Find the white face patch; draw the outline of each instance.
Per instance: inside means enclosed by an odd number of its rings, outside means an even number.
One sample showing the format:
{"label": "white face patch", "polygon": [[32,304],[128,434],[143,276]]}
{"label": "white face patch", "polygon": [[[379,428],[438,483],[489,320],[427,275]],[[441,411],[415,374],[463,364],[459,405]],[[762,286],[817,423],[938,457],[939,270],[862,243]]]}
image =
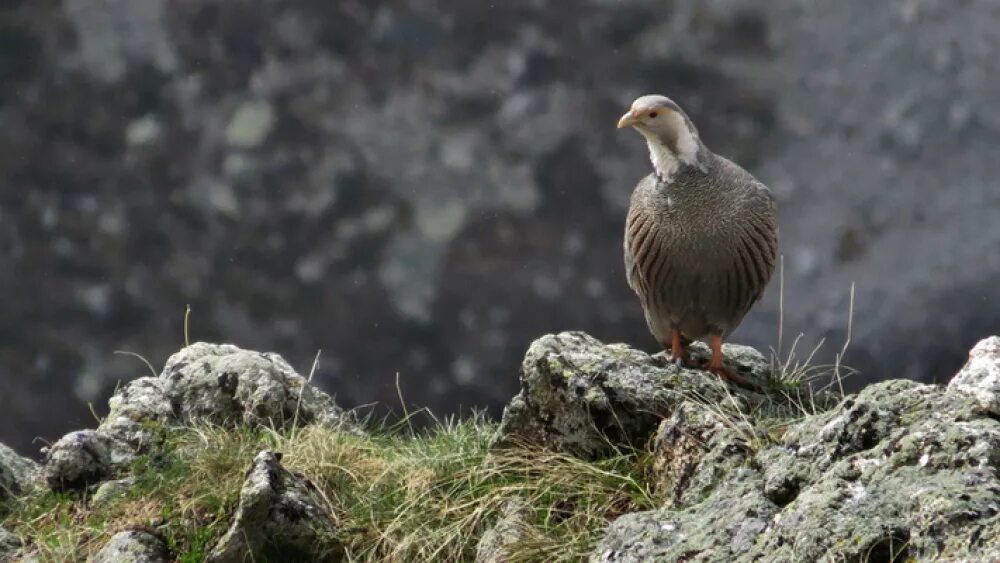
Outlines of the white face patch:
{"label": "white face patch", "polygon": [[680,163],[676,155],[672,152],[655,137],[646,136],[652,164],[659,176],[665,181],[669,181],[680,165]]}
{"label": "white face patch", "polygon": [[[636,129],[646,138],[652,164],[660,177],[665,181],[669,181],[682,164],[695,164],[697,160],[700,143],[695,133],[689,129],[683,116],[673,111],[669,111],[659,119],[663,120],[651,126],[640,127]],[[667,136],[676,137],[676,152],[672,151],[661,141],[661,136]]]}

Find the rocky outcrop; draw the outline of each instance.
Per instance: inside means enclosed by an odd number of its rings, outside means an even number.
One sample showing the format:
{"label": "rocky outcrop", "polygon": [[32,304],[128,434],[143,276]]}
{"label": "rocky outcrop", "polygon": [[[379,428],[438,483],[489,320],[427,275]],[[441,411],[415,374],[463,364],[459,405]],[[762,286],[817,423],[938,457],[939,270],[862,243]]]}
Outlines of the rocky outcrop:
{"label": "rocky outcrop", "polygon": [[[997,412],[1000,337],[985,339],[972,350],[968,363],[949,385],[927,385],[907,380],[888,380],[829,403],[812,393],[792,394],[793,382],[778,382],[761,354],[743,346],[726,346],[726,362],[761,388],[760,392],[733,386],[702,370],[682,368],[623,345],[606,345],[585,333],[570,332],[540,337],[527,351],[521,374],[522,391],[508,405],[495,440],[496,451],[522,446],[552,450],[587,459],[638,460],[647,511],[596,515],[611,519],[589,557],[595,563],[662,561],[784,562],[789,561],[985,561],[1000,558],[1000,416]],[[350,416],[317,390],[313,390],[278,357],[231,347],[197,344],[175,355],[159,377],[137,380],[116,395],[110,417],[97,429],[71,433],[50,450],[45,472],[53,489],[79,488],[111,476],[142,448],[156,448],[159,427],[211,421],[223,425],[285,425],[295,421],[322,425],[337,432],[360,433]],[[208,562],[235,563],[249,559],[342,560],[351,548],[338,521],[337,495],[318,490],[308,478],[283,466],[281,453],[266,449],[250,461],[238,499],[207,555]],[[530,541],[542,509],[513,488],[489,502],[504,502],[501,509],[491,503],[475,550],[476,561],[498,563],[523,556],[518,547]],[[109,539],[94,561],[164,561],[172,556],[156,529],[128,528]],[[87,509],[109,503],[136,483],[127,477],[105,483],[80,507]],[[0,528],[0,559],[15,559],[31,548],[32,537],[22,539]],[[23,493],[33,474],[31,462],[15,459],[8,473]],[[694,345],[692,366],[707,360],[707,349]]]}
{"label": "rocky outcrop", "polygon": [[281,453],[265,450],[258,454],[249,470],[241,492],[239,505],[230,527],[205,560],[211,563],[240,563],[252,559],[303,561],[338,561],[341,554],[319,547],[330,545],[329,541],[321,542],[317,539],[331,539],[335,532],[335,521],[327,503],[317,491],[314,485],[301,475],[289,471],[281,466]]}
{"label": "rocky outcrop", "polygon": [[[572,453],[585,457],[593,457],[619,446],[642,447],[664,417],[668,416],[681,404],[697,396],[708,402],[741,404],[744,409],[752,408],[765,400],[765,396],[721,383],[717,377],[701,370],[681,369],[669,364],[662,355],[653,356],[624,345],[606,345],[585,333],[569,332],[541,337],[530,346],[521,367],[521,392],[505,407],[497,446],[524,443]],[[758,384],[766,383],[769,372],[768,363],[757,351],[749,347],[727,344],[724,348],[727,363]],[[692,345],[692,355],[695,362],[707,363],[708,350],[700,343]]]}
{"label": "rocky outcrop", "polygon": [[595,562],[635,562],[652,560],[731,561],[802,561],[833,560],[897,561],[913,560],[964,561],[995,560],[1000,552],[1000,420],[993,411],[995,379],[986,375],[1000,370],[1000,356],[992,338],[978,345],[960,378],[947,388],[901,380],[881,382],[845,399],[829,411],[805,417],[774,438],[760,437],[756,419],[727,419],[703,408],[680,406],[660,426],[655,442],[656,472],[667,501],[662,509],[626,515],[613,522],[592,557]]}
{"label": "rocky outcrop", "polygon": [[164,429],[184,424],[207,423],[222,425],[267,425],[280,428],[292,425],[318,424],[335,430],[353,433],[360,432],[351,414],[338,407],[329,395],[312,386],[279,355],[242,350],[236,346],[196,343],[171,356],[159,377],[143,377],[125,384],[109,401],[110,412],[97,429],[69,433],[47,449],[44,474],[49,486],[55,489],[74,489],[109,479],[132,462],[137,454],[146,451]]}

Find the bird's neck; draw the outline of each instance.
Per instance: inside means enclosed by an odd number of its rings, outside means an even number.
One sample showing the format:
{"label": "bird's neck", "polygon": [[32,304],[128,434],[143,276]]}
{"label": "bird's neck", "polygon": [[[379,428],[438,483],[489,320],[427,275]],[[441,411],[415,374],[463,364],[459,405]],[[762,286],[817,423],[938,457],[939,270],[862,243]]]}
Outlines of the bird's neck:
{"label": "bird's neck", "polygon": [[670,143],[658,137],[650,136],[646,138],[651,160],[657,177],[663,182],[669,182],[681,167],[688,165],[700,165],[702,153],[704,147],[696,136],[688,131],[685,131]]}

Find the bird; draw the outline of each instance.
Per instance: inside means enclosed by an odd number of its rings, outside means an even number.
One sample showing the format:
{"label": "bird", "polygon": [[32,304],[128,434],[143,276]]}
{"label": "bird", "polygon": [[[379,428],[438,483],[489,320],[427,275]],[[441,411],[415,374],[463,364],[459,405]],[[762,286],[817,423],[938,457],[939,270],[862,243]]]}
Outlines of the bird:
{"label": "bird", "polygon": [[660,95],[645,95],[636,99],[617,123],[617,128],[631,127],[645,138],[654,170],[638,182],[632,194],[625,223],[624,258],[627,282],[639,298],[650,332],[670,354],[671,361],[680,366],[690,366],[691,360],[687,347],[694,340],[708,340],[712,353],[707,369],[722,378],[741,386],[756,387],[723,363],[722,344],[761,297],[773,273],[778,255],[778,232],[776,203],[769,189],[744,168],[706,148],[692,120],[673,99]]}

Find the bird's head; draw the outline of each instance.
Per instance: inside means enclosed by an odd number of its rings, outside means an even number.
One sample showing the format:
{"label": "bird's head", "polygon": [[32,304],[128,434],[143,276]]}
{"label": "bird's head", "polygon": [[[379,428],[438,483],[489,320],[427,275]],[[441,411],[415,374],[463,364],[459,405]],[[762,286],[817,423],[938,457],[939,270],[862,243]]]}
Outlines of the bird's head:
{"label": "bird's head", "polygon": [[659,95],[645,95],[635,100],[628,111],[618,121],[618,128],[630,126],[645,137],[649,146],[654,166],[659,174],[669,177],[682,164],[694,164],[698,162],[702,147],[697,130],[683,110],[672,99]]}

